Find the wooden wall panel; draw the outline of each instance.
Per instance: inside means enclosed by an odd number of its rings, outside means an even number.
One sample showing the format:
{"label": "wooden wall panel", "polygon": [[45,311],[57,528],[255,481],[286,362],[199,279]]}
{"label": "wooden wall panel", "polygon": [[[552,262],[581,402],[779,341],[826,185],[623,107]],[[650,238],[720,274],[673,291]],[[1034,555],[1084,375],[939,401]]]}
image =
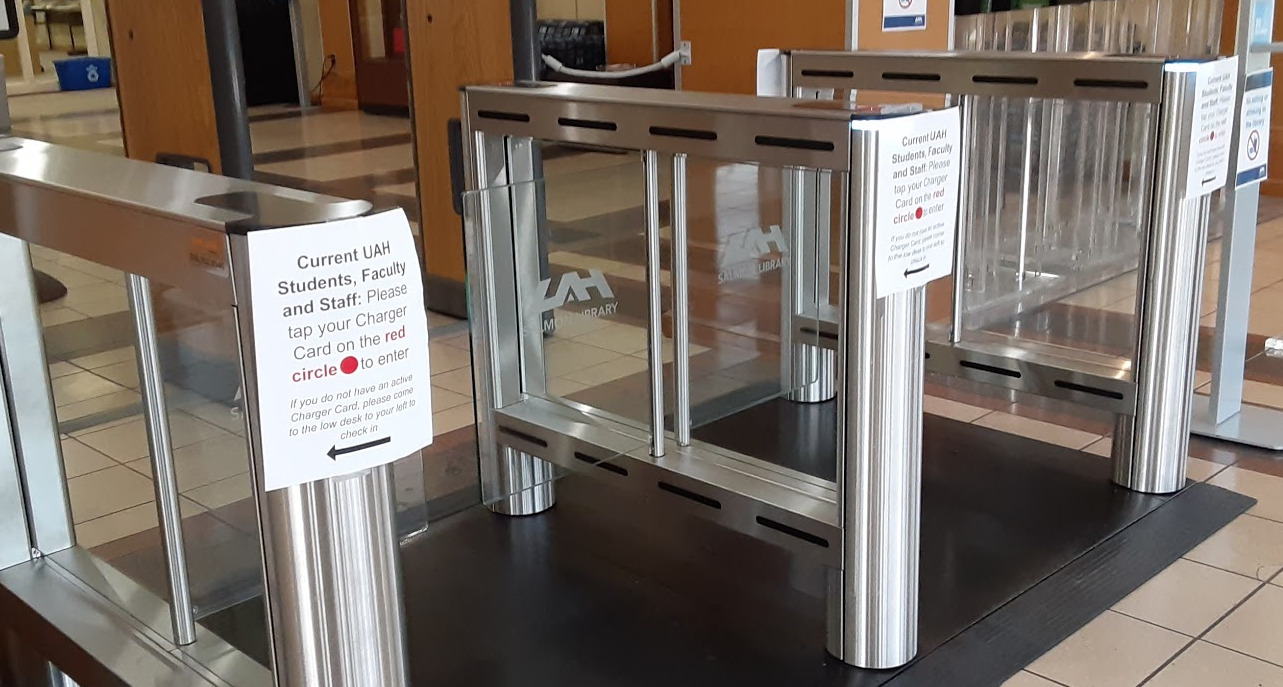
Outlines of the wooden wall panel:
{"label": "wooden wall panel", "polygon": [[[754,93],[756,85],[756,52],[763,48],[812,49],[843,49],[847,44],[847,12],[845,0],[811,0],[802,6],[782,4],[774,0],[741,0],[731,12],[720,0],[679,0],[681,39],[692,42],[693,64],[682,69],[682,87],[687,90]],[[859,0],[857,21],[859,48],[873,50],[948,49],[951,6],[943,2],[928,2],[926,30],[920,31],[882,32],[882,0]]]}
{"label": "wooden wall panel", "polygon": [[[651,0],[606,0],[607,60],[612,64],[648,65],[654,60],[653,42],[655,37]],[[658,56],[662,57],[673,50],[673,0],[657,0],[655,10],[658,16]]]}
{"label": "wooden wall panel", "polygon": [[158,153],[175,153],[207,159],[216,171],[219,167],[219,151],[209,65],[200,0],[110,0],[107,5],[126,153],[131,158],[153,161]]}
{"label": "wooden wall panel", "polygon": [[465,269],[461,218],[454,212],[451,194],[448,143],[448,120],[460,114],[460,87],[469,84],[498,82],[513,79],[509,0],[407,0],[408,33],[410,44],[411,83],[414,126],[428,297],[430,306],[450,313],[463,304]]}
{"label": "wooden wall panel", "polygon": [[776,0],[740,0],[731,7],[723,0],[679,0],[681,38],[692,42],[693,64],[682,68],[682,86],[684,90],[754,94],[756,90],[756,52],[764,48],[823,49],[841,49],[846,45],[846,0],[813,0],[798,4],[781,3]]}

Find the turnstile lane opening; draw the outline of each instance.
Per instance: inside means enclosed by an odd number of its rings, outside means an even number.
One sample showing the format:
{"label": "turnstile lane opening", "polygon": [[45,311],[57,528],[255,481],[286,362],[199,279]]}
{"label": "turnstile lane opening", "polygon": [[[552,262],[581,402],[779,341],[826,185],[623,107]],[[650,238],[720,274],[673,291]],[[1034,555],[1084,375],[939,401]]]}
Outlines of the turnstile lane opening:
{"label": "turnstile lane opening", "polygon": [[[496,513],[533,516],[554,505],[556,478],[572,472],[629,491],[662,508],[707,519],[830,566],[828,649],[846,663],[871,669],[907,664],[917,652],[917,591],[923,374],[929,368],[1022,390],[1094,404],[1143,421],[1116,452],[1117,482],[1142,492],[1170,493],[1185,483],[1169,440],[1184,433],[1164,382],[1190,373],[1180,355],[1125,357],[998,335],[974,336],[961,322],[978,193],[963,174],[958,250],[945,259],[963,267],[941,338],[929,341],[927,287],[875,292],[876,209],[893,198],[878,186],[878,151],[909,145],[909,138],[884,141],[854,103],[808,108],[806,99],[766,99],[552,84],[542,89],[470,86],[463,96],[469,182],[467,225],[483,496]],[[1005,55],[794,54],[790,56],[799,95],[903,85],[895,70],[938,74],[922,92],[961,93],[962,142],[976,126],[976,95],[1094,102],[1109,97],[1161,113],[1164,124],[1146,123],[1148,165],[1127,172],[1145,198],[1127,197],[1143,267],[1192,258],[1205,231],[1205,198],[1176,188],[1186,175],[1177,148],[1189,136],[1190,70],[1168,67],[1164,59],[1076,57],[999,66]],[[1183,281],[1140,293],[1141,314],[1162,302],[1167,331],[1141,327],[1137,347],[1160,340],[1167,351],[1188,350],[1171,323],[1192,317],[1177,294],[1193,294],[1195,285]],[[829,450],[815,443],[801,453],[767,437],[834,433]],[[926,117],[920,108],[881,109],[882,119]],[[1029,194],[1050,184],[1025,178],[1016,185]],[[702,136],[666,136],[672,130],[712,132]],[[495,119],[480,113],[497,111],[522,115]],[[968,156],[950,146],[931,154]],[[1173,221],[1188,223],[1190,231],[1171,231]],[[897,68],[868,68],[880,59]]]}
{"label": "turnstile lane opening", "polygon": [[[891,667],[909,661],[915,650],[913,587],[896,582],[914,573],[921,414],[923,289],[874,298],[872,233],[865,223],[852,232],[849,222],[868,222],[877,135],[852,124],[876,112],[798,107],[802,102],[678,93],[662,95],[588,86],[554,86],[534,90],[488,86],[465,89],[464,108],[471,162],[468,224],[474,343],[483,493],[497,513],[531,515],[551,507],[555,477],[573,471],[598,478],[679,511],[707,518],[830,565],[835,571],[833,653],[866,667]],[[792,350],[805,345],[823,359],[820,302],[832,292],[836,264],[850,264],[866,279],[842,281],[844,316],[855,333],[841,357],[881,369],[879,375],[854,371],[843,393],[853,423],[845,432],[850,477],[873,475],[862,487],[903,494],[886,509],[855,515],[872,503],[852,490],[762,456],[737,452],[697,437],[703,428],[817,385],[821,366],[800,364]],[[843,518],[892,518],[907,524],[883,539],[853,538]],[[823,234],[865,236],[831,256]],[[855,559],[897,565],[890,578],[849,563]],[[563,155],[566,147],[586,145],[621,152]],[[875,613],[860,598],[873,585],[884,602]],[[673,130],[714,132],[703,136],[667,136]],[[857,176],[870,184],[856,195],[851,185]],[[480,114],[495,111],[523,114],[499,119]],[[585,118],[615,126],[580,127]]]}

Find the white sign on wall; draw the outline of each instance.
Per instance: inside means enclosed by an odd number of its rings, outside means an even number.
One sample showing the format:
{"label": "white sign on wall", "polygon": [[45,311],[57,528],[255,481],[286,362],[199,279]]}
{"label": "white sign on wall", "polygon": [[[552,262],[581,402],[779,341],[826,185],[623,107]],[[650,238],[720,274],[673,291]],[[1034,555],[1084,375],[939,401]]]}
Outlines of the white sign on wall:
{"label": "white sign on wall", "polygon": [[956,235],[960,177],[960,117],[958,107],[889,119],[855,123],[856,128],[877,130],[879,134],[878,174],[876,182],[875,253],[875,289],[878,298],[920,286],[952,272]]}
{"label": "white sign on wall", "polygon": [[273,490],[384,465],[414,452],[432,442],[431,392],[427,324],[417,254],[405,212],[397,210],[377,215],[322,224],[249,233],[248,238],[258,399],[265,490]]}
{"label": "white sign on wall", "polygon": [[1194,116],[1190,145],[1190,157],[1187,184],[1187,197],[1192,198],[1206,194],[1226,185],[1231,158],[1231,140],[1237,85],[1237,59],[1227,58],[1198,65],[1196,69]]}
{"label": "white sign on wall", "polygon": [[920,31],[926,29],[926,16],[927,0],[883,0],[883,23],[882,27],[884,32],[903,31]]}
{"label": "white sign on wall", "polygon": [[1268,163],[1272,86],[1272,70],[1267,69],[1247,76],[1239,127],[1239,146],[1236,171],[1236,187],[1260,182],[1268,177]]}

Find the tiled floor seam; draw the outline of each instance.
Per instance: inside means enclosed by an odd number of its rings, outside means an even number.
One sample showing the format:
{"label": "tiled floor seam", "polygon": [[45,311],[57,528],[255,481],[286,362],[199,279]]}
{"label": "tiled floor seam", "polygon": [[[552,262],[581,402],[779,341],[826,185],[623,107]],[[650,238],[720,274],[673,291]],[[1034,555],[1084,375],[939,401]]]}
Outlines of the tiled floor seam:
{"label": "tiled floor seam", "polygon": [[1259,582],[1259,579],[1247,576],[1237,572],[1228,570],[1211,565],[1207,563],[1182,556],[1180,560],[1207,568],[1213,570],[1224,573],[1228,573],[1244,579],[1251,580],[1255,582]]}
{"label": "tiled floor seam", "polygon": [[[1193,646],[1202,641],[1247,657],[1273,665],[1277,665],[1270,661],[1226,647],[1206,639],[1209,633],[1244,605],[1264,588],[1269,585],[1271,580],[1278,576],[1278,572],[1264,580],[1259,580],[1255,589],[1236,603],[1188,643],[1165,661],[1148,676],[1136,686],[1143,687],[1149,683],[1178,658]],[[1174,630],[1168,630],[1187,636]]]}
{"label": "tiled floor seam", "polygon": [[[1071,686],[1026,668],[1020,672],[1027,672],[1055,685],[1062,687],[1073,687]],[[1020,674],[1018,673],[1007,680],[1009,680]]]}

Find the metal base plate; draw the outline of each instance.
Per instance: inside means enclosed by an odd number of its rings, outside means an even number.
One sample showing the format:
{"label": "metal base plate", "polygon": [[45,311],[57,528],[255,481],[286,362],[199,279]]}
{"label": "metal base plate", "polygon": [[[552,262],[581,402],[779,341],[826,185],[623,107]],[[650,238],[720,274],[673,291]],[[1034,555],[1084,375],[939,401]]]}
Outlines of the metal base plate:
{"label": "metal base plate", "polygon": [[1239,413],[1219,425],[1213,424],[1210,418],[1210,397],[1195,394],[1191,416],[1191,432],[1196,435],[1276,451],[1283,451],[1283,411],[1244,404]]}

